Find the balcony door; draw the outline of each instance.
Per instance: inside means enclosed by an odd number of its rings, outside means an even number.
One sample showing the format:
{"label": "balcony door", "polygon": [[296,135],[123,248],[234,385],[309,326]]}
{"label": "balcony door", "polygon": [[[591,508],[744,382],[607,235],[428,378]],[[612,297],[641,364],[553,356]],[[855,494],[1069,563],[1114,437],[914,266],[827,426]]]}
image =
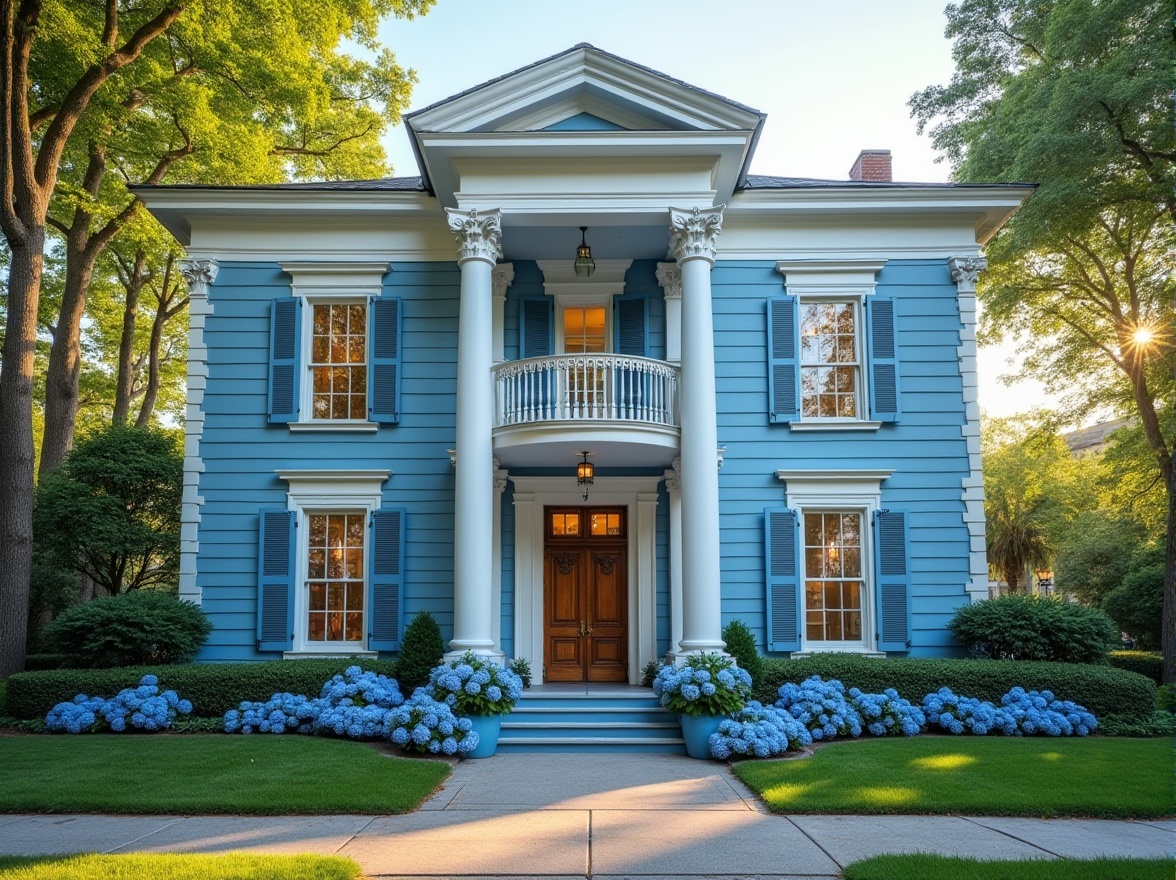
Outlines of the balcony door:
{"label": "balcony door", "polygon": [[628,565],[624,508],[545,507],[544,600],[545,682],[627,682],[628,618]]}

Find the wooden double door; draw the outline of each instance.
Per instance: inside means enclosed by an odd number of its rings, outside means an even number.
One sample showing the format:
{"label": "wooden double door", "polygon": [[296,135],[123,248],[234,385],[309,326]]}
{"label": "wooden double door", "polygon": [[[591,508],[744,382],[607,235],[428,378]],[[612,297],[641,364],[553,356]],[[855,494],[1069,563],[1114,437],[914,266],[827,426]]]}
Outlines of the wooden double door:
{"label": "wooden double door", "polygon": [[544,594],[546,682],[627,682],[628,614],[626,519],[625,508],[545,508]]}

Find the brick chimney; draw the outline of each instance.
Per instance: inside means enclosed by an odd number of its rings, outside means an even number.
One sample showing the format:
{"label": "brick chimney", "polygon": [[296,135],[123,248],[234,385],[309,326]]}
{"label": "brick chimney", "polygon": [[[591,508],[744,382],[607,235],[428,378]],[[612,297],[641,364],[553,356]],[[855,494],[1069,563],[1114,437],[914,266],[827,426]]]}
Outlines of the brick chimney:
{"label": "brick chimney", "polygon": [[850,179],[854,181],[877,182],[892,182],[892,174],[891,154],[889,150],[862,150],[855,161],[849,172]]}

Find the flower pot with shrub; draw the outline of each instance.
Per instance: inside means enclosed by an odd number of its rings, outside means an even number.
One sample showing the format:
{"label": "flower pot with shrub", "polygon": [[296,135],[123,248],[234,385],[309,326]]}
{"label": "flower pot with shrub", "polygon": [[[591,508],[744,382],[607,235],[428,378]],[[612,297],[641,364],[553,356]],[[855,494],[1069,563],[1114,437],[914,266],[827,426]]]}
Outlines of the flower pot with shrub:
{"label": "flower pot with shrub", "polygon": [[726,717],[744,708],[750,695],[752,684],[750,675],[735,665],[731,658],[720,654],[703,653],[689,656],[682,666],[665,666],[658,673],[653,682],[653,689],[663,707],[680,716],[687,753],[694,758],[711,758],[709,739]]}
{"label": "flower pot with shrub", "polygon": [[435,699],[449,706],[459,716],[469,718],[479,736],[479,745],[470,753],[470,757],[490,757],[496,750],[502,715],[511,712],[521,695],[523,684],[519,675],[507,668],[498,665],[467,651],[462,657],[434,668],[430,675],[429,691]]}

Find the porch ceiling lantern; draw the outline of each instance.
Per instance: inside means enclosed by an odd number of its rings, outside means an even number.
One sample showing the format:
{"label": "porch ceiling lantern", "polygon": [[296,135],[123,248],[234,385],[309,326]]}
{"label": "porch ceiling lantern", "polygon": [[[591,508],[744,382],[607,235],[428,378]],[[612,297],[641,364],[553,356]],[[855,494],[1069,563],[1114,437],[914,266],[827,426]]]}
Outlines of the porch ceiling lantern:
{"label": "porch ceiling lantern", "polygon": [[585,451],[581,452],[584,460],[577,465],[577,483],[583,490],[583,498],[587,502],[589,491],[588,487],[594,483],[594,465],[588,461],[589,452]]}
{"label": "porch ceiling lantern", "polygon": [[586,226],[580,227],[582,235],[582,241],[580,246],[578,246],[574,266],[575,274],[579,277],[588,277],[592,275],[595,270],[595,263],[592,257],[590,248],[586,243]]}

